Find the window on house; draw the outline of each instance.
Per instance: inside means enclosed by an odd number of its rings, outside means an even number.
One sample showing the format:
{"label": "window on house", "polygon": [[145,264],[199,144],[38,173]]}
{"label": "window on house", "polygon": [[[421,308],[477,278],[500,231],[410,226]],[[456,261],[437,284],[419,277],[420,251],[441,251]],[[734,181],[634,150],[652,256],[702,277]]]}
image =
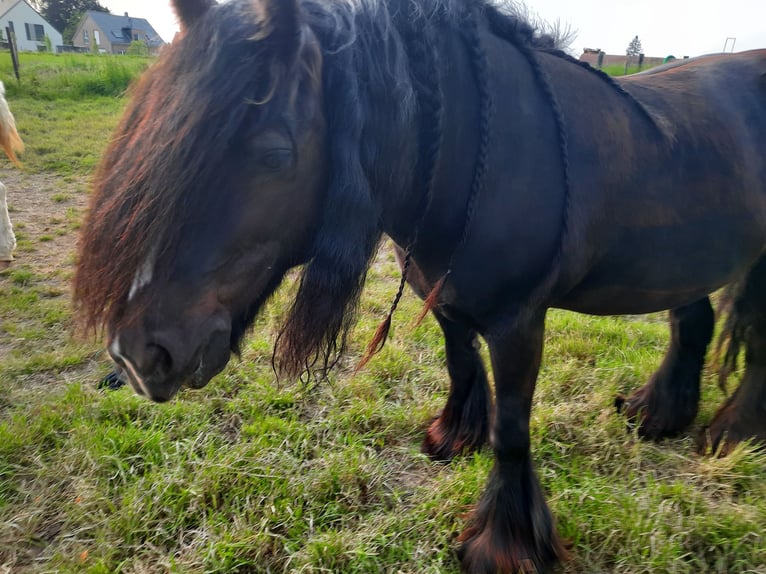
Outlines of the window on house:
{"label": "window on house", "polygon": [[134,33],[133,35],[133,39],[134,41],[138,41],[139,39],[139,35],[138,33]]}
{"label": "window on house", "polygon": [[9,21],[8,24],[11,34],[12,32],[15,36],[15,30],[13,21]]}
{"label": "window on house", "polygon": [[89,35],[87,30],[85,29],[83,29],[83,43],[87,45],[90,43]]}
{"label": "window on house", "polygon": [[36,24],[25,23],[26,40],[30,41],[43,42],[45,35],[44,27],[42,25]]}
{"label": "window on house", "polygon": [[97,46],[99,46],[101,45],[100,36],[100,31],[98,30],[94,30],[93,33],[94,39]]}

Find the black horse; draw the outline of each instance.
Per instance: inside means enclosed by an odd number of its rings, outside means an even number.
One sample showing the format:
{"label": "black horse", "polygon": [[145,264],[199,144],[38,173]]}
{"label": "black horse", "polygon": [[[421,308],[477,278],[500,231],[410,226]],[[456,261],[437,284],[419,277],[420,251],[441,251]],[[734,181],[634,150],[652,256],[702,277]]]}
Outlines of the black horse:
{"label": "black horse", "polygon": [[[555,307],[596,314],[644,313],[670,308],[672,340],[664,362],[649,382],[620,404],[646,437],[659,438],[685,429],[696,415],[701,370],[715,321],[708,294],[726,284],[736,284],[729,365],[741,344],[747,346],[745,379],[708,428],[709,446],[727,448],[744,438],[766,438],[766,154],[766,50],[686,61],[619,82],[573,60],[518,16],[477,0],[236,0],[218,5],[212,0],[174,0],[183,34],[142,78],[99,170],[83,235],[74,296],[86,325],[107,330],[109,351],[136,391],[156,401],[168,401],[182,386],[201,387],[223,368],[259,310],[291,267],[304,265],[298,291],[276,342],[275,368],[288,375],[331,367],[344,346],[370,260],[384,232],[398,244],[405,276],[434,312],[444,332],[451,389],[445,409],[428,430],[423,449],[436,459],[446,459],[490,441],[497,459],[486,489],[460,539],[463,568],[474,573],[543,571],[565,554],[532,467],[529,434],[530,407],[541,358],[546,309]],[[496,387],[493,411],[487,376],[474,343],[479,335],[488,343]]]}

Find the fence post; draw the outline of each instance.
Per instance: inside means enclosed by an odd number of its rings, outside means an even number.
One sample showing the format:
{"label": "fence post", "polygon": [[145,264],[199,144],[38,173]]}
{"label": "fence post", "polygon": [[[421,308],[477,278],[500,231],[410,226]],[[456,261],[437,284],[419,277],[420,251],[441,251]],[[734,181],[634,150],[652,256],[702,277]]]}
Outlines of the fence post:
{"label": "fence post", "polygon": [[6,33],[8,38],[9,48],[14,69],[14,71],[17,81],[20,80],[19,67],[18,55],[16,42],[15,37],[15,33],[12,32],[9,27],[5,27]]}

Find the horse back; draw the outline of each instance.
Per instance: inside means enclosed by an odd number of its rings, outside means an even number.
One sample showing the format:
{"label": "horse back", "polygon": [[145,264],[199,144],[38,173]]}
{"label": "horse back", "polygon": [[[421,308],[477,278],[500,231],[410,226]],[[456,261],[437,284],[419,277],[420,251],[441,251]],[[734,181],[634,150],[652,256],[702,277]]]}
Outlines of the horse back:
{"label": "horse back", "polygon": [[754,50],[735,54],[720,54],[696,58],[677,65],[671,64],[654,72],[629,76],[619,80],[624,89],[633,95],[655,118],[659,126],[665,130],[672,142],[674,138],[690,138],[700,133],[700,128],[709,127],[715,129],[715,138],[730,138],[734,145],[750,146],[763,143],[766,136],[766,50]]}
{"label": "horse back", "polygon": [[766,143],[766,50],[738,54],[705,57],[614,83],[592,72],[551,59],[547,64],[560,92],[568,95],[560,100],[569,139],[571,173],[570,210],[557,305],[580,311],[605,314],[643,312],[687,304],[735,278],[761,254],[766,244],[766,158],[762,152]]}

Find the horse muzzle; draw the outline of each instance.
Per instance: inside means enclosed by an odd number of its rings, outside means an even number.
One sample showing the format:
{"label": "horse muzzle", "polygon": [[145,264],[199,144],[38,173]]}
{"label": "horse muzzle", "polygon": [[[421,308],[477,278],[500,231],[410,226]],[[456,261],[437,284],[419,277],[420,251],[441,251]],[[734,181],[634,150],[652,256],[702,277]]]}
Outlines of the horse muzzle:
{"label": "horse muzzle", "polygon": [[230,355],[231,322],[224,314],[208,319],[199,325],[188,325],[174,329],[166,328],[155,330],[128,327],[115,331],[108,345],[109,354],[118,366],[122,368],[134,391],[156,402],[166,402],[184,387],[198,389],[203,387],[227,365]]}

